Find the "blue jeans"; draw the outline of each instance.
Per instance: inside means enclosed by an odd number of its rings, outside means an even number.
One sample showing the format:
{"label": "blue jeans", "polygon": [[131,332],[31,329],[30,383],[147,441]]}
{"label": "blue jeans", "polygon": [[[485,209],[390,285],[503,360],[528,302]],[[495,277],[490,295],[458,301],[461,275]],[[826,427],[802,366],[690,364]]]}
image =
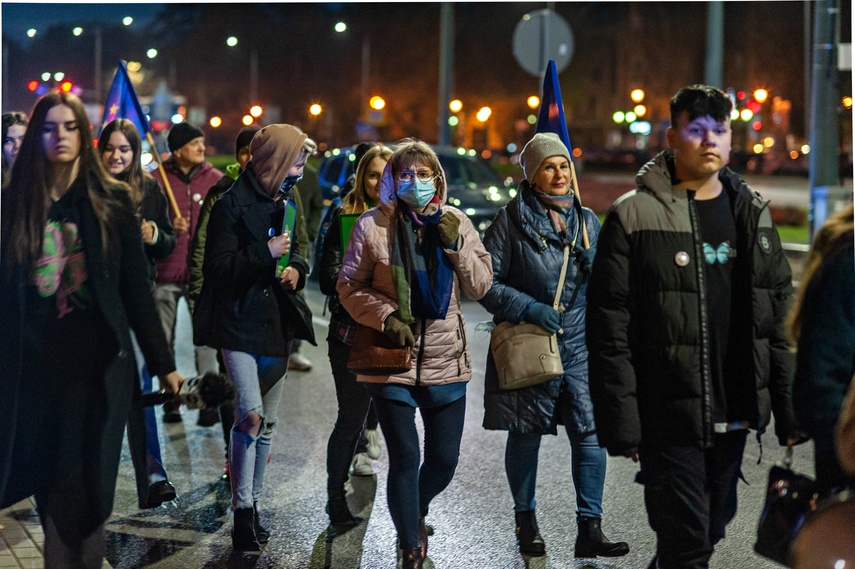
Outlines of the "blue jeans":
{"label": "blue jeans", "polygon": [[[233,509],[250,508],[260,497],[268,457],[277,420],[277,413],[289,357],[268,357],[223,349],[223,358],[228,374],[237,387],[237,401],[229,448],[230,476]],[[261,416],[262,424],[258,433],[247,433],[238,429],[251,413]]]}
{"label": "blue jeans", "polygon": [[[600,447],[595,433],[584,437],[568,432],[571,446],[571,467],[577,505],[576,514],[577,518],[601,518],[603,491],[606,469],[606,450]],[[505,456],[505,468],[514,502],[514,510],[518,512],[534,510],[536,505],[535,495],[538,455],[542,435],[538,433],[526,434],[511,431],[508,435]]]}

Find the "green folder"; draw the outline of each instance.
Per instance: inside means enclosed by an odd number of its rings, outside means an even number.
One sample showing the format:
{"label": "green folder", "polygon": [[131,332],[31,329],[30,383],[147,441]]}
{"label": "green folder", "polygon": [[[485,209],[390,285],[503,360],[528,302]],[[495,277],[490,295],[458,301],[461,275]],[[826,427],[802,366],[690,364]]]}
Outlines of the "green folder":
{"label": "green folder", "polygon": [[362,214],[339,214],[340,234],[340,245],[342,254],[346,253],[346,248],[351,236],[354,227],[357,220]]}
{"label": "green folder", "polygon": [[289,199],[286,203],[284,212],[282,230],[280,235],[288,231],[291,239],[292,244],[286,254],[279,258],[275,273],[276,278],[280,277],[290,261],[290,253],[293,243],[296,238],[295,231],[296,218],[297,214],[296,206],[293,201]]}

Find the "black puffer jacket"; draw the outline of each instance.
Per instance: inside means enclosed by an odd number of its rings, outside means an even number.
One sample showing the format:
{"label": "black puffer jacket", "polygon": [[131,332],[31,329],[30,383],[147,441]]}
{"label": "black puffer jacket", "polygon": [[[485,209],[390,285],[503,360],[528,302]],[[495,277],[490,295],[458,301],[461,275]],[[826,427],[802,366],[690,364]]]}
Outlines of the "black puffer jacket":
{"label": "black puffer jacket", "polygon": [[[563,260],[563,249],[557,232],[527,182],[523,181],[520,186],[520,194],[499,211],[484,237],[484,246],[490,252],[493,268],[493,285],[480,302],[493,315],[496,323],[504,321],[519,323],[534,302],[553,305]],[[498,385],[498,378],[492,354],[488,353],[485,377],[485,428],[529,433],[556,434],[559,417],[555,409],[560,389],[568,389],[572,397],[574,424],[566,426],[581,435],[595,431],[593,410],[588,388],[587,350],[585,344],[585,316],[586,286],[571,256],[560,301],[567,311],[560,314],[563,333],[559,332],[559,349],[565,373],[554,379],[538,385],[516,390],[501,390]],[[600,224],[593,211],[583,208],[591,248],[597,246]],[[577,233],[578,216],[573,214],[567,228],[570,235],[576,234],[578,246],[582,243],[581,232]],[[570,304],[575,292],[576,296],[571,309]]]}
{"label": "black puffer jacket", "polygon": [[[601,234],[588,291],[587,332],[591,391],[600,442],[614,456],[637,450],[639,445],[696,444],[709,447],[713,433],[709,351],[703,268],[703,254],[693,193],[675,189],[672,184],[673,154],[665,150],[642,168],[636,180],[639,187],[618,199],[609,212]],[[750,426],[762,432],[770,422],[770,408],[775,410],[776,433],[782,442],[796,433],[791,394],[791,372],[794,359],[788,348],[783,324],[792,292],[791,272],[766,202],[727,167],[718,174],[730,198],[737,227],[736,258],[733,279],[733,307],[730,349],[735,351],[733,361],[745,363],[734,367],[744,412],[750,417]]]}
{"label": "black puffer jacket", "polygon": [[143,195],[139,210],[141,218],[155,223],[158,228],[156,241],[150,244],[144,244],[144,249],[149,262],[149,268],[148,273],[153,284],[156,276],[156,261],[163,259],[170,255],[176,246],[176,237],[168,214],[166,198],[157,181],[151,177],[146,177],[142,190]]}

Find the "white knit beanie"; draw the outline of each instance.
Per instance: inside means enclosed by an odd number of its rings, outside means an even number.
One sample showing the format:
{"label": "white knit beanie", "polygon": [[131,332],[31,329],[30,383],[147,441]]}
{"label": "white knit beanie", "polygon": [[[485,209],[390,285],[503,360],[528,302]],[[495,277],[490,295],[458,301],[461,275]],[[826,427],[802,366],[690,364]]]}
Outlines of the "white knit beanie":
{"label": "white knit beanie", "polygon": [[568,161],[572,161],[567,148],[556,133],[546,133],[537,133],[525,146],[520,155],[520,162],[529,183],[533,183],[534,176],[542,163],[548,158],[555,156],[561,156],[566,157]]}

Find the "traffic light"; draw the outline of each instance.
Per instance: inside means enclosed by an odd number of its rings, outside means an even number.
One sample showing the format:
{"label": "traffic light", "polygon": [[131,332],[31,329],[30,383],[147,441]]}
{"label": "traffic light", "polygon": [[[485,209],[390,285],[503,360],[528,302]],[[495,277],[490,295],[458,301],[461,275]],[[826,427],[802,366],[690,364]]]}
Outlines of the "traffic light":
{"label": "traffic light", "polygon": [[27,83],[27,87],[29,91],[34,92],[36,91],[39,86],[39,81],[35,80],[32,80]]}

